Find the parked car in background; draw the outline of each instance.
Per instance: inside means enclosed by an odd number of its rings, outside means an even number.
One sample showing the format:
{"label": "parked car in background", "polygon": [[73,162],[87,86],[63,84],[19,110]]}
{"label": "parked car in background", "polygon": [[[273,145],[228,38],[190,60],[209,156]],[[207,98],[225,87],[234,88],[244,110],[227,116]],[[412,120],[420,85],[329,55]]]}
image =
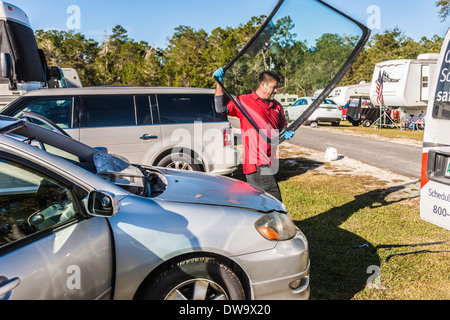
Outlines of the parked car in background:
{"label": "parked car in background", "polygon": [[213,174],[228,174],[234,171],[239,164],[239,153],[234,147],[234,137],[231,125],[226,116],[216,113],[214,106],[214,90],[210,89],[187,88],[89,87],[91,88],[49,89],[29,92],[12,103],[0,114],[22,118],[25,112],[44,116],[62,128],[72,137],[94,147],[104,147],[113,153],[125,156],[130,162],[150,165],[205,172]]}
{"label": "parked car in background", "polygon": [[[321,122],[330,122],[334,126],[339,126],[340,122],[342,118],[342,108],[337,105],[333,100],[329,99],[325,99],[323,103],[315,110],[305,123],[306,124],[316,123]],[[292,121],[296,119],[314,102],[316,98],[312,97],[301,97],[291,106],[285,108],[284,110],[287,121]]]}
{"label": "parked car in background", "polygon": [[94,149],[68,136],[16,118],[0,116],[0,299],[212,299],[307,299],[309,295],[309,257],[307,240],[291,220],[284,205],[276,199],[244,182],[224,177],[202,173],[130,164],[125,158]]}

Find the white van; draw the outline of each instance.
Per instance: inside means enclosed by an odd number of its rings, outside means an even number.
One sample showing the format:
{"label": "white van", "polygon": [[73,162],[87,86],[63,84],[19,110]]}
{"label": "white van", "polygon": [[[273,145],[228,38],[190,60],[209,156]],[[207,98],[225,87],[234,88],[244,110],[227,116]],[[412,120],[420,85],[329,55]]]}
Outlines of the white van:
{"label": "white van", "polygon": [[[47,119],[54,123],[72,137],[94,147],[104,147],[111,153],[123,156],[131,162],[157,166],[219,174],[230,174],[239,166],[239,153],[234,147],[234,137],[231,125],[226,116],[216,113],[214,106],[214,90],[195,88],[131,87],[87,87],[83,88],[63,88],[31,91],[13,102],[0,114],[19,117],[25,116],[42,125],[52,126]],[[44,121],[35,115],[45,117]]]}
{"label": "white van", "polygon": [[423,147],[422,162],[421,187],[421,200],[420,209],[421,219],[450,230],[450,41],[450,29],[449,29],[442,48],[437,64],[437,70],[434,74],[426,116]]}

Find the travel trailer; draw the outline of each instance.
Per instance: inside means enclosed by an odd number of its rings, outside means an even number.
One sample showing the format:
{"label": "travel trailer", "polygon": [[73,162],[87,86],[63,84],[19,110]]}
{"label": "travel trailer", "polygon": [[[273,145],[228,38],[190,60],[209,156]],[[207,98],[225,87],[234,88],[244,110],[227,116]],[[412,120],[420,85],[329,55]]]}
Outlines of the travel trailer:
{"label": "travel trailer", "polygon": [[349,100],[351,96],[358,95],[368,95],[370,90],[371,84],[369,84],[364,81],[358,83],[360,84],[337,87],[331,92],[328,98],[333,100],[338,106],[344,107]]}
{"label": "travel trailer", "polygon": [[293,104],[298,99],[298,95],[294,94],[276,94],[274,97],[274,99],[278,101],[283,107],[287,107]]}
{"label": "travel trailer", "polygon": [[373,75],[370,90],[370,96],[371,100],[374,105],[381,105],[377,101],[378,94],[377,89],[377,81],[381,74],[383,78],[383,89],[382,94],[384,102],[383,106],[397,108],[400,112],[400,120],[410,119],[412,117],[416,117],[421,114],[425,113],[429,99],[430,79],[433,75],[435,70],[438,54],[432,53],[420,54],[417,59],[402,59],[386,61],[376,64]]}
{"label": "travel trailer", "polygon": [[420,213],[422,219],[442,227],[450,230],[450,28],[443,44],[437,63],[437,71],[433,75],[431,84],[430,97],[427,108],[426,119],[426,125],[424,133],[422,160]]}

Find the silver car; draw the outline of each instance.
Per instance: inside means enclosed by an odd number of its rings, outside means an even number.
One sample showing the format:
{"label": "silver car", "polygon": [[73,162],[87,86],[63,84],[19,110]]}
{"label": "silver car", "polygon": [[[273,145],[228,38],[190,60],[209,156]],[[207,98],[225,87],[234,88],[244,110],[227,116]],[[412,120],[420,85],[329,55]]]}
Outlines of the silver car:
{"label": "silver car", "polygon": [[0,299],[238,299],[309,299],[309,256],[307,239],[292,222],[284,205],[269,195],[243,182],[205,173],[132,165],[125,159],[88,146],[62,133],[51,131],[20,119],[2,116],[0,120]]}

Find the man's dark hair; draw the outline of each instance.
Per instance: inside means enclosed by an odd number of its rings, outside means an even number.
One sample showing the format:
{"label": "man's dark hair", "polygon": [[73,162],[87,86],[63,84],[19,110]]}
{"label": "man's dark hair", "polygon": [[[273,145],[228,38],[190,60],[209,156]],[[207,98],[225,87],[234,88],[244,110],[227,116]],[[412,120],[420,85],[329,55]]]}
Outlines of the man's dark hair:
{"label": "man's dark hair", "polygon": [[275,81],[279,83],[281,79],[280,78],[276,73],[269,71],[265,71],[261,73],[258,79],[258,87],[260,86],[262,82],[266,82]]}

